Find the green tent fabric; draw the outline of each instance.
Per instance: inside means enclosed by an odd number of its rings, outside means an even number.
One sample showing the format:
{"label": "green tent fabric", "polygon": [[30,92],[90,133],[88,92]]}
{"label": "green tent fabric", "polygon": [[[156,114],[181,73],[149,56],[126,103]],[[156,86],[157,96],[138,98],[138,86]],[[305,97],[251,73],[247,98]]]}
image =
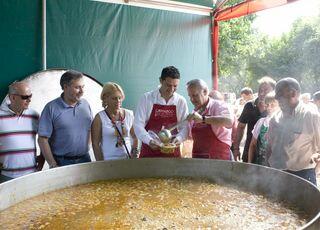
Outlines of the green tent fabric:
{"label": "green tent fabric", "polygon": [[180,2],[193,4],[203,6],[209,7],[213,7],[214,5],[213,1],[211,0],[173,0],[179,2]]}
{"label": "green tent fabric", "polygon": [[15,80],[21,79],[26,76],[41,69],[42,64],[41,55],[41,0],[12,0],[8,1],[0,1],[0,48],[1,52],[0,65],[1,72],[0,83],[0,99],[6,95],[8,89],[8,85]]}
{"label": "green tent fabric", "polygon": [[[211,67],[212,53],[217,55],[217,50],[210,44],[210,40],[217,42],[217,38],[210,38],[211,17],[168,11],[143,8],[85,0],[47,0],[47,11],[48,15],[47,28],[47,67],[72,68],[80,70],[95,77],[102,82],[113,80],[123,84],[128,93],[130,100],[126,102],[131,108],[135,105],[137,99],[142,92],[155,87],[158,83],[157,79],[163,66],[170,65],[176,65],[182,72],[181,92],[184,92],[183,85],[189,79],[199,77],[207,81],[210,86],[211,80],[217,86],[217,75],[216,58]],[[10,82],[21,79],[30,74],[41,70],[42,66],[41,51],[41,14],[42,0],[12,0],[8,1],[0,1],[0,16],[1,20],[0,31],[2,35],[0,39],[0,47],[2,54],[0,65],[2,77],[0,79],[0,97],[3,98],[7,91],[7,87]],[[213,1],[209,0],[175,0],[179,2],[197,4],[203,6],[212,7]],[[217,0],[218,7],[229,0]],[[216,76],[211,78],[212,74],[211,68]],[[295,0],[287,0],[288,3]]]}
{"label": "green tent fabric", "polygon": [[210,17],[160,10],[151,9],[83,0],[47,0],[47,62],[48,68],[55,68],[59,67],[76,69],[91,75],[101,82],[113,81],[122,85],[127,96],[123,106],[134,109],[138,100],[144,92],[155,89],[159,83],[159,77],[163,66],[174,65],[181,71],[181,82],[178,92],[182,94],[187,98],[187,93],[184,86],[187,81],[198,77],[202,78],[210,84],[211,80],[210,22]]}
{"label": "green tent fabric", "polygon": [[[178,92],[187,97],[184,85],[190,79],[200,77],[210,84],[211,80],[210,17],[176,12],[85,0],[47,0],[47,68],[70,68],[84,72],[94,77],[101,82],[114,81],[122,85],[126,93],[125,107],[134,109],[139,98],[144,92],[155,88],[159,83],[159,77],[163,66],[174,65],[179,68],[182,78]],[[15,80],[21,79],[34,72],[41,70],[41,0],[36,1],[22,0],[13,0],[11,1],[0,1],[2,22],[0,29],[3,35],[0,40],[0,47],[2,51],[2,61],[1,66],[3,75],[0,79],[1,87],[1,98],[6,94],[8,84]],[[11,12],[16,12],[13,16]]]}

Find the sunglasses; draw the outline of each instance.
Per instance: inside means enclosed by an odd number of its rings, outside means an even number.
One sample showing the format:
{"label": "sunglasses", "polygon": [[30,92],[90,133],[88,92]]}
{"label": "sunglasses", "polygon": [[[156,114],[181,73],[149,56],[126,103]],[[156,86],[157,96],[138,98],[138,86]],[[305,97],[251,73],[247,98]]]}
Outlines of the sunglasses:
{"label": "sunglasses", "polygon": [[33,94],[27,95],[25,95],[13,94],[19,96],[22,100],[26,100],[31,99],[32,95]]}

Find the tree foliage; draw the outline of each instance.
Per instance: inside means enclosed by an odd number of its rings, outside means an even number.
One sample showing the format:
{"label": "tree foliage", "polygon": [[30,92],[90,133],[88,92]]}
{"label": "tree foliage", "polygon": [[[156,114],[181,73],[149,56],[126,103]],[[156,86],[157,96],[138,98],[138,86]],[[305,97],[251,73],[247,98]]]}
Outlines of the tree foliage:
{"label": "tree foliage", "polygon": [[[252,28],[252,23],[255,19],[255,15],[251,15],[247,16],[225,21],[219,22],[219,57],[218,61],[219,71],[219,91],[239,92],[243,86],[249,84],[250,80],[248,77],[247,64],[247,57],[250,56],[256,43],[256,37],[255,32]],[[242,0],[228,0],[224,7],[227,7],[235,5],[244,1]]]}
{"label": "tree foliage", "polygon": [[[312,93],[320,89],[320,59],[318,56],[320,52],[320,16],[306,19],[298,19],[293,25],[290,31],[277,38],[271,38],[266,35],[260,34],[252,28],[252,23],[256,17],[251,15],[219,23],[220,29],[219,68],[219,82],[220,90],[238,93],[242,87],[247,86],[257,89],[257,80],[263,76],[267,75],[272,77],[276,80],[285,77],[295,77],[301,84],[303,91]],[[240,2],[236,0],[233,2]]]}
{"label": "tree foliage", "polygon": [[[219,65],[220,87],[222,91],[228,91],[239,92],[242,86],[249,83],[250,79],[247,78],[248,74],[247,67],[247,57],[251,55],[254,49],[256,37],[251,25],[255,17],[251,15],[252,16],[248,16],[221,22],[219,23],[220,29],[220,35],[219,44],[220,42],[218,65]],[[230,80],[232,80],[232,84],[230,84]]]}
{"label": "tree foliage", "polygon": [[320,25],[319,27],[320,17],[315,18],[302,20],[302,19],[297,20],[293,25],[289,33],[284,34],[283,36],[277,39],[267,40],[262,50],[257,51],[249,58],[248,69],[251,75],[252,79],[256,79],[263,75],[268,75],[273,76],[276,80],[285,77],[294,77],[300,82],[303,91],[312,93],[313,92],[320,89],[320,60],[318,56],[320,49]]}

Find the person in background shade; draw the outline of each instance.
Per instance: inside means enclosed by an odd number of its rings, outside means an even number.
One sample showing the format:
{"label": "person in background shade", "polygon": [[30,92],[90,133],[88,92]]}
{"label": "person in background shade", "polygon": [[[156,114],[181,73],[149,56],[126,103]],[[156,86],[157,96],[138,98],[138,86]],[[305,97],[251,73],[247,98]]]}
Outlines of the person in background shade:
{"label": "person in background shade", "polygon": [[242,154],[242,158],[243,162],[248,162],[248,154],[249,148],[251,141],[252,135],[252,131],[254,126],[259,119],[266,116],[266,112],[264,102],[265,95],[274,90],[276,81],[269,77],[263,77],[258,81],[259,85],[258,97],[254,100],[247,102],[238,120],[237,132],[236,136],[236,140],[234,143],[234,147],[233,152],[237,160],[240,156],[240,144],[243,137],[244,131],[247,125],[246,143]]}

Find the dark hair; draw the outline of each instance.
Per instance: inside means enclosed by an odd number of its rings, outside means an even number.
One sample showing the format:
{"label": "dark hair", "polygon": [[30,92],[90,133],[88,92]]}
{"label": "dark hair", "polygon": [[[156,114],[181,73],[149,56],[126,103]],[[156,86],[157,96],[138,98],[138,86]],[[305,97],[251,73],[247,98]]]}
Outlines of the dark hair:
{"label": "dark hair", "polygon": [[280,91],[285,88],[288,88],[290,90],[294,90],[298,92],[300,95],[301,90],[300,85],[297,80],[293,78],[288,77],[286,78],[281,79],[276,83],[275,92],[276,90],[276,94]]}
{"label": "dark hair", "polygon": [[178,69],[173,66],[169,66],[162,69],[160,80],[164,80],[168,77],[175,79],[180,79],[180,73]]}
{"label": "dark hair", "polygon": [[76,80],[77,80],[83,77],[83,74],[80,72],[73,70],[69,70],[65,72],[61,77],[60,81],[60,85],[63,91],[64,84],[65,85],[70,85],[71,81]]}
{"label": "dark hair", "polygon": [[253,94],[253,90],[252,89],[248,87],[245,87],[241,89],[240,95],[243,94],[247,95],[252,94]]}
{"label": "dark hair", "polygon": [[316,101],[320,100],[320,91],[318,91],[314,93],[313,96],[313,100]]}

